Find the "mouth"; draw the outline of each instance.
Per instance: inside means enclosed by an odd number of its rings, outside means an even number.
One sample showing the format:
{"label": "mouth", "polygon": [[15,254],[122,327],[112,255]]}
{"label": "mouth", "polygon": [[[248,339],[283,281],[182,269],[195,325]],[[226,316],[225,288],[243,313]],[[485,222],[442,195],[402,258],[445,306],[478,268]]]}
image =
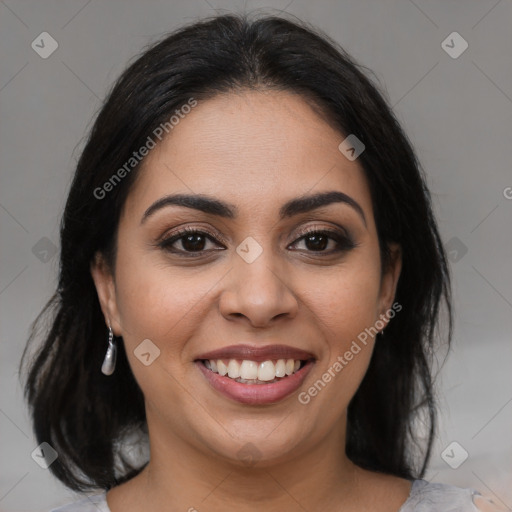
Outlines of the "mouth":
{"label": "mouth", "polygon": [[258,361],[247,359],[199,359],[194,362],[212,387],[226,397],[241,403],[251,405],[277,403],[287,397],[299,388],[315,363],[315,358],[301,359],[270,359],[263,361]]}

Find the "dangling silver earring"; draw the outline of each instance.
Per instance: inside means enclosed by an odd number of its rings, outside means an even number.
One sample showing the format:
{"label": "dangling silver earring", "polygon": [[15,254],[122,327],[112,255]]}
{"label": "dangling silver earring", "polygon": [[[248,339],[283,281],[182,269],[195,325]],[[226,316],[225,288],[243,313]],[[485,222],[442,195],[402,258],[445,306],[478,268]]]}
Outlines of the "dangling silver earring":
{"label": "dangling silver earring", "polygon": [[109,323],[109,333],[108,346],[104,360],[101,369],[102,373],[108,376],[114,372],[116,363],[117,352],[117,348],[112,329]]}

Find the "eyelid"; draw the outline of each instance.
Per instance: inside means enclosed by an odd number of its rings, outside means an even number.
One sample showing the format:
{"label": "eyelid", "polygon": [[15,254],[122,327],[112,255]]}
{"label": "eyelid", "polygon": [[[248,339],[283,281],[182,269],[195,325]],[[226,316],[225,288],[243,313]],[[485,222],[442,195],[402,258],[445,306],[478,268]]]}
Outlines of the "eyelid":
{"label": "eyelid", "polygon": [[200,232],[210,236],[214,242],[221,242],[228,245],[228,239],[218,231],[214,232],[208,228],[203,226],[188,226],[183,227],[178,227],[172,230],[166,230],[156,241],[156,245],[166,242],[173,238],[179,239],[184,236],[190,233]]}
{"label": "eyelid", "polygon": [[312,231],[318,231],[337,234],[339,236],[344,236],[347,240],[354,241],[354,237],[349,233],[347,229],[342,226],[336,224],[336,227],[331,227],[333,226],[328,227],[320,225],[310,225],[306,227],[302,228],[296,233],[295,232],[294,237],[301,237],[306,235]]}
{"label": "eyelid", "polygon": [[[156,243],[157,244],[168,241],[169,239],[177,237],[186,236],[188,233],[203,232],[213,238],[217,242],[221,242],[226,245],[229,243],[229,239],[216,230],[213,232],[208,227],[192,225],[194,226],[187,225],[182,228],[178,227],[174,230],[167,230],[157,238]],[[336,224],[335,227],[328,227],[316,224],[300,228],[299,230],[292,235],[293,240],[290,243],[296,242],[301,237],[305,236],[314,231],[322,231],[343,236],[348,240],[353,242],[354,238],[343,226]],[[337,232],[337,229],[342,231],[342,234]]]}

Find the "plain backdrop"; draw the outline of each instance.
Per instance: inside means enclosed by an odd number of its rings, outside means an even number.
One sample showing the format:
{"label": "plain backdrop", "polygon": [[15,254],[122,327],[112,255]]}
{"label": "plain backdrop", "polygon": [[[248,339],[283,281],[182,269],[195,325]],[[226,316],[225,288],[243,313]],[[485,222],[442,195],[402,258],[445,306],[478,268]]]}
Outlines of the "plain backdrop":
{"label": "plain backdrop", "polygon": [[[449,252],[453,278],[456,317],[454,347],[439,377],[441,420],[427,479],[477,488],[512,510],[512,343],[512,139],[512,2],[508,0],[378,0],[338,1],[276,0],[272,2],[221,0],[139,1],[51,0],[1,0],[0,7],[1,66],[0,77],[0,141],[1,157],[0,220],[1,227],[0,290],[1,379],[0,384],[0,511],[45,511],[76,497],[30,457],[36,445],[19,383],[18,365],[30,325],[56,286],[59,244],[58,226],[71,178],[86,135],[108,89],[132,57],[149,44],[180,25],[220,12],[258,10],[278,14],[282,9],[317,26],[342,44],[358,61],[373,70],[380,86],[407,132],[426,171],[443,239]],[[451,465],[464,459],[456,470]]]}

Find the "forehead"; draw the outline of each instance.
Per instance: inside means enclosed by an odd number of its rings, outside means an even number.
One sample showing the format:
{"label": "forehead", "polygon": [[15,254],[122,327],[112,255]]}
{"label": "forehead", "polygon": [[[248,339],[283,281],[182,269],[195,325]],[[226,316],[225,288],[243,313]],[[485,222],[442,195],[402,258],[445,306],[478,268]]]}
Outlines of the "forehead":
{"label": "forehead", "polygon": [[203,194],[219,197],[237,205],[240,211],[251,213],[267,211],[275,212],[287,199],[324,190],[339,190],[353,197],[371,215],[371,199],[364,172],[357,161],[350,161],[337,149],[345,136],[330,126],[313,107],[299,95],[280,91],[251,91],[240,93],[226,93],[201,102],[187,114],[182,117],[165,139],[152,149],[145,159],[140,174],[127,199],[127,212],[140,215],[151,203],[164,195],[177,192]]}

